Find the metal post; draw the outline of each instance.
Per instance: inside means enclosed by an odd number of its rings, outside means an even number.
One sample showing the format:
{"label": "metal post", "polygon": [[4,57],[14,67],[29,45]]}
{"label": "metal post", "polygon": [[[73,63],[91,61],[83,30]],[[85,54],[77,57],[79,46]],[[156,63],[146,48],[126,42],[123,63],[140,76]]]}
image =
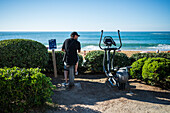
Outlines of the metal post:
{"label": "metal post", "polygon": [[72,86],[74,85],[74,79],[75,69],[75,65],[70,65],[69,68],[69,85]]}
{"label": "metal post", "polygon": [[107,68],[109,73],[111,71],[111,67],[110,56],[110,50],[107,50]]}
{"label": "metal post", "polygon": [[56,62],[55,55],[55,51],[56,50],[52,49],[52,57],[53,61],[54,73],[54,77],[57,78],[57,71]]}

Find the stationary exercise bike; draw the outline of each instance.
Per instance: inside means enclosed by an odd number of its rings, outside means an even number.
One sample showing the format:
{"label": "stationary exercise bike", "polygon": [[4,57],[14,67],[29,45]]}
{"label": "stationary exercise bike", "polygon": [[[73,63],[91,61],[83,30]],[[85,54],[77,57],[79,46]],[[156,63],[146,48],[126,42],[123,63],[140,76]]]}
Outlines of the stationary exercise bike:
{"label": "stationary exercise bike", "polygon": [[[103,59],[103,69],[107,77],[107,81],[112,87],[117,86],[119,90],[124,90],[126,86],[128,83],[129,74],[128,73],[128,69],[129,67],[118,68],[114,68],[113,63],[114,61],[115,51],[120,49],[122,46],[121,38],[120,36],[120,32],[118,29],[118,33],[120,44],[120,46],[118,47],[113,47],[111,46],[116,46],[116,44],[112,37],[110,36],[105,36],[103,40],[104,45],[108,47],[104,48],[102,48],[101,45],[101,43],[103,35],[103,31],[102,29],[101,34],[99,45],[100,49],[104,50],[105,51]],[[106,57],[107,55],[107,63],[105,68],[105,63]],[[111,50],[113,50],[113,54],[111,59],[111,57]],[[114,73],[113,75],[111,72],[112,70]]]}

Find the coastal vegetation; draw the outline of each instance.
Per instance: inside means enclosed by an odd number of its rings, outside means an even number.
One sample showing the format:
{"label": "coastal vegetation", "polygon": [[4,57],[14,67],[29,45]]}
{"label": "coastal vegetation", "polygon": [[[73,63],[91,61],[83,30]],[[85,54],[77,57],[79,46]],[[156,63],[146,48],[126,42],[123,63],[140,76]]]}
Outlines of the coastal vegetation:
{"label": "coastal vegetation", "polygon": [[48,54],[48,52],[45,46],[39,42],[31,40],[25,39],[13,39],[9,40],[4,40],[0,41],[0,68],[3,67],[13,67],[15,66],[23,68],[35,68],[40,67],[38,68],[43,68],[47,65],[49,57]]}
{"label": "coastal vegetation", "polygon": [[170,59],[163,58],[159,57],[155,58],[149,58],[146,57],[142,58],[136,61],[131,65],[133,67],[130,70],[130,76],[131,74],[132,78],[136,78],[142,80],[144,80],[146,84],[155,85],[163,88],[168,89],[170,88]]}
{"label": "coastal vegetation", "polygon": [[137,54],[133,54],[130,58],[132,64],[133,62],[138,60],[139,59],[146,57],[147,58],[154,58],[158,57],[170,59],[170,53],[135,53]]}
{"label": "coastal vegetation", "polygon": [[142,76],[144,80],[147,84],[156,85],[161,86],[159,87],[168,88],[166,89],[170,88],[170,61],[169,59],[161,58],[157,57],[159,58],[148,58],[148,60],[146,60],[143,66],[142,71]]}
{"label": "coastal vegetation", "polygon": [[144,63],[147,59],[145,56],[144,58],[142,58],[136,61],[131,65],[132,67],[132,69],[130,69],[130,74],[132,77],[133,78],[141,79],[142,81],[142,70]]}
{"label": "coastal vegetation", "polygon": [[[84,64],[88,71],[95,73],[98,72],[103,72],[103,61],[104,51],[91,51],[93,52],[89,52],[85,57],[85,62]],[[114,67],[120,67],[118,68],[123,67],[130,65],[130,63],[129,58],[125,55],[127,54],[121,53],[117,53],[117,51],[114,57],[114,64],[113,62]],[[112,55],[112,52],[110,57],[112,57],[113,53]]]}
{"label": "coastal vegetation", "polygon": [[6,68],[0,68],[0,107],[1,105],[0,112],[3,113],[7,113],[11,112],[16,113],[21,113],[25,112],[34,107],[42,106],[46,102],[50,102],[52,101],[51,96],[53,94],[53,90],[56,88],[52,83],[50,80],[52,79],[39,71],[41,71],[41,70],[37,68],[30,68],[28,69],[24,68],[20,68],[16,67],[10,68],[4,67]]}

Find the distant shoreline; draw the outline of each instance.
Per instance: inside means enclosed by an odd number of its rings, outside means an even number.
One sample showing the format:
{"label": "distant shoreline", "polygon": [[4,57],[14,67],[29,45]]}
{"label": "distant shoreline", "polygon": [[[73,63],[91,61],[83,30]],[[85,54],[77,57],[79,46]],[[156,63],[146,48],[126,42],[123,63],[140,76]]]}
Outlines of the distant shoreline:
{"label": "distant shoreline", "polygon": [[[138,50],[133,51],[129,50],[123,50],[118,53],[123,53],[127,55],[129,57],[130,57],[134,54],[142,52],[143,51],[136,51]],[[82,50],[80,54],[84,57],[87,55],[84,54],[84,50],[83,52]],[[168,53],[168,51],[160,51],[160,53]],[[146,51],[152,53],[156,53],[156,51]],[[92,52],[88,50],[87,52],[86,50],[86,54],[90,52]],[[98,51],[96,50],[91,50],[94,51]]]}

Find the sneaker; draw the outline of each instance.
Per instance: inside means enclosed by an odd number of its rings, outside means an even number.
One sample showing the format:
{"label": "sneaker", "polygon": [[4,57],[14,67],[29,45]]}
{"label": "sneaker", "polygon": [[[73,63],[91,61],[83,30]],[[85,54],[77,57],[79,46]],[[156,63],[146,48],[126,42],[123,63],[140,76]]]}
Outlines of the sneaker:
{"label": "sneaker", "polygon": [[69,84],[70,83],[65,83],[65,86],[68,86]]}
{"label": "sneaker", "polygon": [[76,74],[75,75],[77,76],[78,75],[78,71],[74,73]]}
{"label": "sneaker", "polygon": [[69,85],[69,83],[62,83],[62,87],[63,86],[65,87]]}

